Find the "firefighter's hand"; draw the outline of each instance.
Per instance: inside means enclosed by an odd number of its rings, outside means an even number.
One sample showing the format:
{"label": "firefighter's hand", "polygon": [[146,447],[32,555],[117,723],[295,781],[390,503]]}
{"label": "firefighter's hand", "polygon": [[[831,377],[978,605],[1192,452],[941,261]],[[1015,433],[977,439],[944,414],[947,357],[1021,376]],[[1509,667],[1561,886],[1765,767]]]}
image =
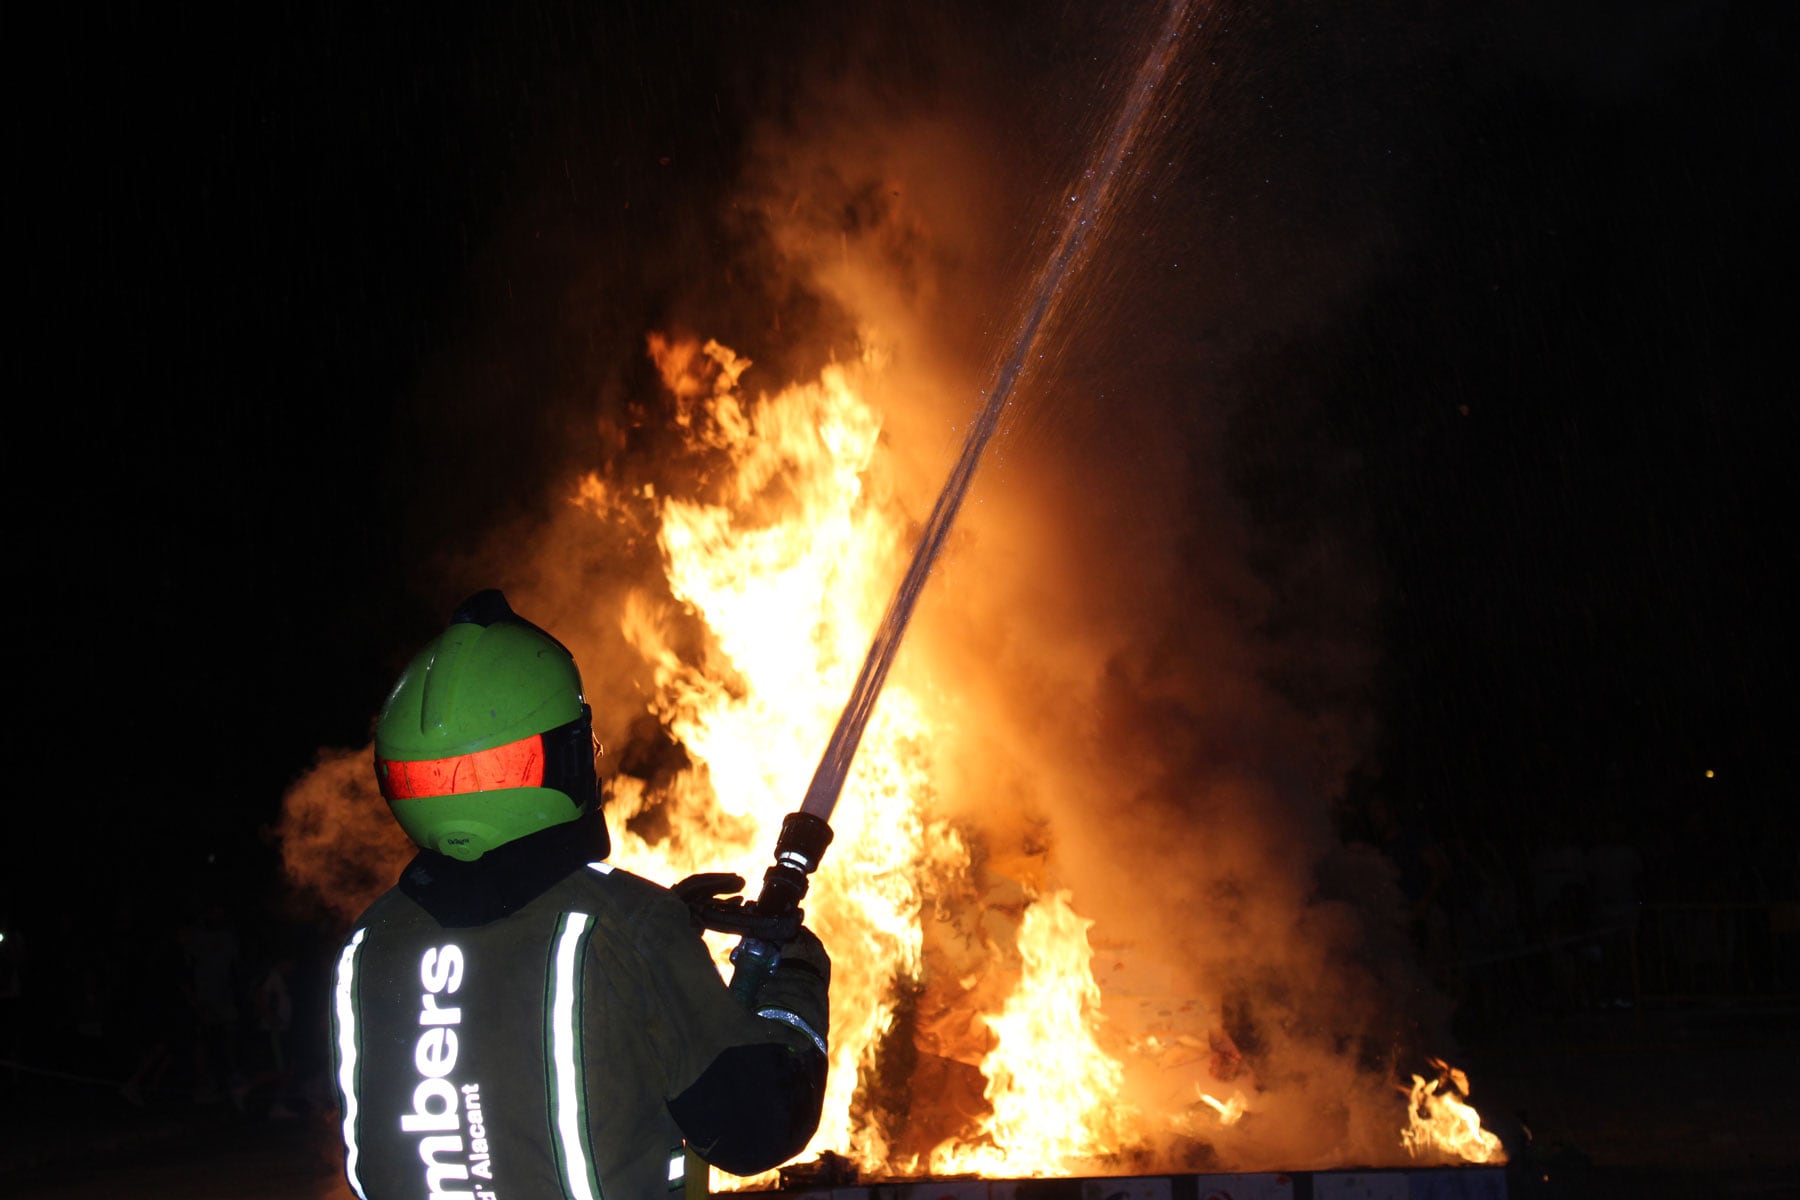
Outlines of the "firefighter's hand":
{"label": "firefighter's hand", "polygon": [[781,958],[777,969],[792,967],[815,975],[828,984],[831,966],[829,955],[821,940],[809,929],[802,926],[796,936],[780,945]]}
{"label": "firefighter's hand", "polygon": [[671,891],[693,909],[728,895],[741,893],[746,882],[743,877],[734,873],[715,872],[691,875],[673,885]]}
{"label": "firefighter's hand", "polygon": [[756,1011],[765,1013],[770,1008],[779,1009],[798,1017],[822,1043],[829,1035],[829,1001],[830,959],[820,939],[802,926],[797,934],[779,945],[781,956],[777,966],[757,992],[754,1005]]}
{"label": "firefighter's hand", "polygon": [[710,931],[781,945],[795,937],[802,925],[804,913],[797,908],[777,916],[766,915],[738,894],[744,882],[740,875],[721,873],[708,873],[687,877],[670,890],[688,905],[692,924],[697,932]]}
{"label": "firefighter's hand", "polygon": [[745,902],[740,895],[745,883],[744,877],[731,873],[717,872],[691,875],[675,884],[670,890],[687,905],[695,932],[699,932],[720,926],[719,915],[740,912]]}

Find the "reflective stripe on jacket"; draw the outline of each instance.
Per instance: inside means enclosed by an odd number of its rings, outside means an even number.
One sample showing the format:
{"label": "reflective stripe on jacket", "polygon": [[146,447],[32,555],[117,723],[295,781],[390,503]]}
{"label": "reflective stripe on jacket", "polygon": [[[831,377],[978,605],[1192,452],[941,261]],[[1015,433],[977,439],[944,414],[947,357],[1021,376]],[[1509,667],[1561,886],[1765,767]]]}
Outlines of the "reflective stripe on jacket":
{"label": "reflective stripe on jacket", "polygon": [[460,927],[444,926],[399,887],[383,895],[357,922],[339,957],[332,1008],[332,1039],[349,1181],[362,1200],[437,1197],[506,1200],[666,1197],[682,1183],[672,1166],[686,1137],[710,1161],[743,1174],[772,1168],[802,1150],[817,1123],[823,1091],[826,980],[819,972],[783,971],[758,1000],[774,995],[776,1010],[761,1018],[733,1001],[679,898],[646,880],[597,864],[575,870],[523,905],[491,921]]}

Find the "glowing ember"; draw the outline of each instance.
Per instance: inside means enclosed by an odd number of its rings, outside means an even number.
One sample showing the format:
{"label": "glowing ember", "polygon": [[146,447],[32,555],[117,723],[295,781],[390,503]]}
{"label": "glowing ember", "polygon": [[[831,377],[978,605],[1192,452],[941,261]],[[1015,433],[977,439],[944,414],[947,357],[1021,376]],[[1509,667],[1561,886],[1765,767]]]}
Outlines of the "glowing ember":
{"label": "glowing ember", "polygon": [[1467,1074],[1434,1057],[1431,1062],[1439,1071],[1438,1077],[1430,1081],[1414,1074],[1409,1095],[1409,1126],[1402,1134],[1402,1142],[1413,1157],[1447,1157],[1474,1163],[1504,1162],[1504,1154],[1498,1137],[1482,1128],[1480,1116],[1466,1101],[1470,1089]]}
{"label": "glowing ember", "polygon": [[1234,1092],[1229,1101],[1222,1101],[1208,1093],[1201,1093],[1199,1099],[1218,1113],[1220,1123],[1225,1126],[1235,1125],[1247,1111],[1247,1103],[1241,1092]]}

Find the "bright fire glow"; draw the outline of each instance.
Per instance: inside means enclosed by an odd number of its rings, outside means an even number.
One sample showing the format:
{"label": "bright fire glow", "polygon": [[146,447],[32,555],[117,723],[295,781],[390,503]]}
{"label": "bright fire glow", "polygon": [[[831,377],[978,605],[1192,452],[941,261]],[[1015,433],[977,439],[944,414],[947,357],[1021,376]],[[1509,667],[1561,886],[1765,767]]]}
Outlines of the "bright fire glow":
{"label": "bright fire glow", "polygon": [[1117,1101],[1122,1075],[1120,1064],[1100,1048],[1095,1036],[1101,996],[1090,969],[1092,954],[1085,934],[1091,923],[1074,914],[1067,891],[1038,899],[1025,912],[1018,931],[1018,950],[1024,967],[1018,985],[999,1013],[981,1018],[997,1042],[981,1064],[992,1110],[974,1142],[941,1145],[930,1160],[934,1175],[969,1173],[987,1176],[1038,1176],[1065,1173],[1071,1164],[1099,1157],[1120,1145],[1132,1121]]}
{"label": "bright fire glow", "polygon": [[[722,452],[731,468],[711,500],[664,497],[658,509],[670,594],[707,628],[707,643],[697,661],[676,651],[670,614],[638,596],[627,611],[626,635],[654,666],[653,710],[695,763],[659,798],[669,834],[651,844],[627,826],[649,801],[639,780],[617,779],[609,809],[619,865],[665,883],[699,870],[732,870],[755,882],[768,864],[781,818],[796,807],[854,677],[901,561],[903,523],[889,500],[871,490],[880,419],[851,389],[856,367],[830,367],[816,384],[793,387],[746,408],[736,396],[736,378],[749,365],[723,346],[652,340],[652,353],[682,408],[678,419],[694,441]],[[882,1131],[853,1105],[858,1084],[893,1021],[897,987],[919,978],[924,885],[965,868],[967,855],[955,832],[928,815],[930,731],[916,696],[890,685],[870,726],[833,822],[836,840],[807,900],[808,922],[832,950],[831,1074],[824,1116],[809,1153],[831,1148],[853,1154],[863,1170],[881,1171],[888,1154]],[[589,477],[579,499],[604,516],[631,497],[613,497],[600,479]]]}
{"label": "bright fire glow", "polygon": [[1469,1082],[1464,1072],[1434,1058],[1432,1062],[1440,1074],[1432,1081],[1413,1074],[1409,1098],[1409,1126],[1402,1134],[1403,1144],[1414,1157],[1446,1157],[1476,1163],[1505,1161],[1499,1137],[1483,1129],[1479,1114],[1467,1101]]}
{"label": "bright fire glow", "polygon": [[1200,1100],[1216,1111],[1221,1125],[1228,1126],[1236,1124],[1243,1116],[1247,1108],[1247,1103],[1241,1092],[1234,1092],[1229,1101],[1222,1101],[1208,1093],[1200,1093]]}
{"label": "bright fire glow", "polygon": [[[675,402],[675,423],[702,467],[689,495],[620,485],[595,473],[582,480],[574,502],[600,520],[654,528],[666,572],[666,593],[641,588],[626,602],[622,632],[651,668],[650,708],[690,763],[654,788],[626,774],[613,779],[608,812],[618,865],[665,884],[697,871],[733,870],[755,883],[768,863],[782,816],[797,807],[910,551],[908,515],[894,491],[877,411],[861,397],[878,359],[831,365],[814,381],[750,400],[739,389],[749,363],[721,344],[651,338],[650,351]],[[902,1122],[870,1098],[883,1086],[881,1056],[906,998],[926,986],[925,930],[932,902],[956,893],[971,871],[971,846],[935,805],[934,750],[953,735],[918,671],[891,676],[832,821],[837,835],[806,903],[809,922],[833,953],[830,1086],[819,1131],[803,1158],[830,1150],[854,1162],[866,1178],[956,1174],[1008,1177],[1109,1173],[1126,1153],[1173,1132],[1191,1136],[1196,1112],[1215,1130],[1237,1125],[1252,1103],[1239,1090],[1223,1101],[1195,1086],[1192,1109],[1165,1114],[1131,1103],[1125,1080],[1140,1045],[1171,1061],[1158,1038],[1108,1037],[1088,929],[1076,894],[1038,878],[1004,919],[983,923],[980,973],[937,986],[970,1009],[933,1025],[939,1059],[980,1068],[985,1114],[932,1110],[933,1095],[914,1096]],[[1416,1156],[1425,1145],[1479,1162],[1497,1157],[1499,1147],[1460,1097],[1418,1083],[1404,1146]],[[1450,1139],[1472,1120],[1475,1136]],[[715,1174],[714,1186],[745,1186]]]}

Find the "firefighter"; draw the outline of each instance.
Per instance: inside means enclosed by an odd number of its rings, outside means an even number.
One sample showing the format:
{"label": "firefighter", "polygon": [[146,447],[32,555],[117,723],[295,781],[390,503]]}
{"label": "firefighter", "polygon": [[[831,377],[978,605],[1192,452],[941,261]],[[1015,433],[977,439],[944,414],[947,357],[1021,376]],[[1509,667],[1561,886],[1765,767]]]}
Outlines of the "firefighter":
{"label": "firefighter", "polygon": [[591,719],[574,658],[558,640],[512,611],[500,591],[473,595],[405,670],[380,711],[375,738],[375,773],[393,816],[420,850],[396,883],[355,922],[336,963],[332,1037],[348,1181],[362,1200],[425,1197],[520,1200],[666,1197],[683,1189],[684,1149],[740,1176],[768,1170],[799,1153],[817,1127],[826,1077],[828,957],[818,939],[802,927],[748,1009],[732,997],[711,960],[684,895],[611,867],[595,772]]}

